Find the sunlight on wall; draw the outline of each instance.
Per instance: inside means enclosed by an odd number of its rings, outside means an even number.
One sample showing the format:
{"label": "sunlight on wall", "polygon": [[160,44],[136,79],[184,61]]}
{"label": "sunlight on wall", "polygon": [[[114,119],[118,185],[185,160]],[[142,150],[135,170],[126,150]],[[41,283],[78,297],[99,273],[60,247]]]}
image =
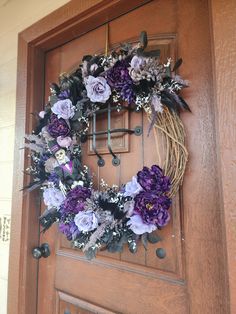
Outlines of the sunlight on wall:
{"label": "sunlight on wall", "polygon": [[21,31],[59,7],[70,1],[68,0],[42,0],[38,1],[26,0],[0,0],[0,90],[0,145],[1,149],[0,160],[0,173],[1,177],[0,184],[0,314],[6,314],[7,292],[8,263],[9,245],[10,234],[9,232],[10,228],[12,189],[13,165],[14,136],[15,120],[15,107],[17,52],[17,34]]}

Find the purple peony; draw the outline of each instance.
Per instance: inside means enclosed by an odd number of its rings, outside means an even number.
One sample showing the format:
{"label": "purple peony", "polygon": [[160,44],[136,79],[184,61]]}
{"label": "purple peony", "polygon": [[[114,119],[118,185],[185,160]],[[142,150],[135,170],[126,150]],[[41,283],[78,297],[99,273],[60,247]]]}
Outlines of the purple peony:
{"label": "purple peony", "polygon": [[59,224],[59,229],[61,233],[65,234],[65,235],[69,241],[74,240],[76,239],[80,232],[79,232],[78,228],[75,224],[74,221],[72,221],[67,223],[61,222]]}
{"label": "purple peony", "polygon": [[143,190],[143,189],[139,183],[137,182],[137,178],[138,177],[134,176],[132,177],[132,181],[128,182],[125,186],[125,189],[124,196],[129,196],[133,197]]}
{"label": "purple peony", "polygon": [[127,223],[127,224],[132,231],[136,234],[139,235],[143,234],[147,232],[147,233],[151,233],[153,231],[157,229],[156,225],[152,224],[148,224],[144,223],[142,219],[138,214],[133,214],[135,215],[131,216]]}
{"label": "purple peony", "polygon": [[54,104],[51,109],[53,113],[57,115],[58,118],[62,118],[66,120],[67,120],[73,117],[75,113],[75,108],[72,104],[71,100],[69,99],[63,99],[65,100],[60,100],[55,103]]}
{"label": "purple peony", "polygon": [[134,199],[135,203],[134,210],[141,216],[144,223],[150,224],[154,224],[159,227],[162,227],[166,225],[170,219],[170,215],[168,211],[169,208],[171,204],[171,199],[164,195],[162,196],[157,195],[151,192],[147,192],[143,191],[145,192],[140,192]]}
{"label": "purple peony", "polygon": [[92,231],[93,230],[97,228],[98,224],[98,220],[95,214],[92,210],[87,210],[89,211],[84,211],[80,212],[74,217],[74,221],[79,231],[84,232]]}
{"label": "purple peony", "polygon": [[106,79],[102,77],[97,77],[89,76],[86,81],[86,85],[87,95],[92,102],[95,102],[106,103],[106,102],[109,98],[111,94],[111,89],[109,85],[107,83]]}
{"label": "purple peony", "polygon": [[152,191],[158,194],[159,195],[170,191],[170,187],[171,185],[169,177],[165,176],[163,173],[162,169],[156,165],[153,165],[150,169],[147,167],[143,167],[143,170],[138,172],[137,175],[137,180],[138,182],[142,187],[145,191]]}
{"label": "purple peony", "polygon": [[49,208],[53,207],[57,207],[58,208],[63,203],[64,199],[65,198],[63,194],[59,189],[53,188],[48,188],[44,190],[43,195],[45,205],[49,207]]}
{"label": "purple peony", "polygon": [[124,60],[120,61],[117,61],[115,65],[110,69],[107,72],[107,80],[109,85],[118,92],[120,93],[121,97],[129,103],[129,104],[133,102],[134,98],[133,85],[132,80],[129,74],[128,68],[129,64]]}
{"label": "purple peony", "polygon": [[50,122],[48,126],[48,133],[52,136],[56,138],[59,136],[66,136],[70,133],[70,129],[68,125],[64,119],[60,118],[58,119],[57,115],[56,114],[52,114],[51,117]]}
{"label": "purple peony", "polygon": [[61,212],[64,213],[72,213],[76,214],[80,211],[84,210],[84,204],[87,198],[90,198],[91,194],[91,191],[87,188],[81,186],[77,186],[74,188],[69,192],[68,193],[61,207]]}

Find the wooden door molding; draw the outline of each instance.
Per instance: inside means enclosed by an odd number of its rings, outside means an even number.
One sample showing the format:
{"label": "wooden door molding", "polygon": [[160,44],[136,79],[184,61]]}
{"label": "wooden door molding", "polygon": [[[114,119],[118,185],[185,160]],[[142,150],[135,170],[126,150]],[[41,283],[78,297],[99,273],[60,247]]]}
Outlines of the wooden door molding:
{"label": "wooden door molding", "polygon": [[30,113],[41,110],[44,102],[43,98],[44,92],[44,58],[46,52],[87,32],[145,3],[150,2],[150,0],[73,0],[67,4],[60,8],[19,34],[18,41],[17,95],[16,108],[16,125],[14,173],[12,215],[9,271],[8,298],[8,314],[31,314],[36,313],[37,301],[37,270],[38,266],[36,261],[32,259],[31,253],[32,249],[39,242],[39,230],[38,219],[40,207],[40,203],[34,201],[38,198],[37,193],[25,194],[19,191],[26,183],[28,178],[23,175],[22,171],[28,163],[27,156],[20,148],[23,147],[25,132],[30,132],[33,127],[33,122],[30,118]]}
{"label": "wooden door molding", "polygon": [[[20,149],[23,145],[25,132],[32,130],[33,124],[30,113],[41,109],[44,102],[44,62],[46,52],[67,42],[121,15],[126,13],[143,4],[150,2],[150,0],[73,0],[19,34],[18,49],[17,90],[15,155],[14,168],[14,185],[12,212],[11,241],[10,248],[10,267],[8,291],[8,314],[31,314],[36,313],[37,303],[37,278],[38,262],[32,259],[31,250],[39,242],[39,231],[38,216],[40,209],[40,204],[37,193],[25,194],[19,192],[23,185],[27,182],[27,178],[23,175],[22,170],[28,163],[27,155]],[[199,254],[202,253],[209,264],[205,267],[212,267],[207,278],[206,289],[210,289],[214,285],[214,290],[218,295],[220,309],[224,308],[227,314],[229,304],[227,278],[227,266],[224,260],[227,243],[225,239],[222,243],[218,241],[213,248],[209,245],[205,245],[200,242],[205,240],[199,239]],[[191,305],[194,304],[193,308],[197,309],[205,291],[199,291],[198,296],[193,296],[193,285],[203,286],[197,281],[196,274],[189,273],[187,268],[188,291]],[[217,133],[222,133],[228,131],[228,142],[234,143],[233,135],[230,131],[230,126],[222,121],[218,127]],[[220,192],[222,205],[225,191],[219,186],[214,190]],[[187,263],[196,263],[192,259],[191,248],[185,248],[189,251]],[[223,217],[222,224],[216,224],[224,240]],[[222,278],[222,282],[217,282],[214,276],[220,269],[221,275],[217,278]],[[220,162],[219,168],[223,164],[226,157],[218,155]],[[223,209],[227,219],[230,214],[225,206]],[[213,27],[215,39],[220,29]],[[217,299],[211,292],[209,303]],[[188,231],[189,243],[193,243],[190,230]],[[188,6],[195,5],[197,1],[193,0],[188,2]],[[218,110],[218,115],[222,113],[219,105],[214,111]],[[218,147],[219,151],[223,146],[222,138]],[[216,74],[222,69],[215,67]],[[212,9],[219,9],[215,5],[210,9],[215,14]],[[221,101],[219,91],[216,98]],[[181,1],[183,10],[186,2]],[[226,234],[230,227],[226,224]],[[233,263],[230,264],[229,270],[233,268]],[[236,278],[232,278],[232,282],[236,282]],[[216,48],[212,45],[213,53]],[[206,0],[203,7],[207,7]],[[216,88],[220,88],[219,83]],[[187,205],[191,201],[187,200]]]}
{"label": "wooden door molding", "polygon": [[233,22],[236,18],[236,10],[235,1],[231,0],[227,1],[227,6],[225,1],[216,0],[209,1],[211,9],[212,45],[214,72],[214,87],[216,115],[216,127],[218,155],[219,179],[221,198],[222,219],[224,228],[223,233],[225,249],[224,256],[227,261],[227,285],[229,285],[230,298],[230,309],[231,313],[236,313],[236,268],[235,264],[236,250],[236,206],[235,179],[236,175],[235,156],[236,139],[235,132],[236,111],[235,108],[236,99],[235,88],[236,62],[235,56],[236,48],[236,43],[235,39],[236,33],[235,26]]}

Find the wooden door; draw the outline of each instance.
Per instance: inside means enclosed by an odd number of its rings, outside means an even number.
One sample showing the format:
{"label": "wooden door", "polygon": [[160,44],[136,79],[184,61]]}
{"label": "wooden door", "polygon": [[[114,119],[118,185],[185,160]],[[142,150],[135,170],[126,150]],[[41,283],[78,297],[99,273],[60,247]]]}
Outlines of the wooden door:
{"label": "wooden door", "polygon": [[[212,98],[211,58],[210,51],[210,35],[208,29],[208,14],[207,1],[168,1],[152,1],[109,22],[109,42],[111,47],[125,41],[136,43],[140,31],[146,30],[149,36],[149,45],[161,48],[161,59],[182,57],[184,62],[180,72],[183,77],[190,80],[190,88],[184,94],[192,110],[192,114],[186,113],[182,114],[187,136],[187,145],[190,156],[183,187],[173,202],[171,223],[160,234],[163,240],[157,244],[149,245],[147,252],[140,244],[137,254],[131,254],[126,247],[122,254],[100,253],[95,260],[87,261],[79,251],[71,248],[65,237],[58,233],[56,226],[41,236],[40,243],[48,242],[53,253],[49,258],[40,260],[38,275],[38,314],[58,313],[62,314],[89,313],[133,313],[137,314],[154,313],[225,313],[219,298],[221,277],[220,263],[214,263],[213,257],[220,236],[219,232],[220,220],[218,208],[217,182],[215,171],[216,166]],[[121,161],[120,166],[116,167],[112,166],[111,157],[106,151],[105,138],[101,139],[98,143],[100,151],[105,161],[105,166],[98,169],[96,157],[90,149],[88,141],[83,147],[84,163],[89,165],[96,174],[97,183],[102,178],[109,184],[120,184],[128,181],[143,165],[150,166],[157,162],[156,143],[153,133],[147,136],[148,122],[145,114],[127,113],[114,116],[111,121],[118,127],[128,125],[132,128],[140,124],[143,128],[143,135],[139,137],[132,135],[119,135],[111,142]],[[105,41],[105,26],[103,25],[85,34],[46,53],[45,64],[45,100],[48,96],[49,83],[57,80],[59,73],[69,71],[78,65],[83,55],[104,51]],[[165,249],[167,256],[160,260],[155,254],[155,250],[160,247]],[[105,116],[98,127],[103,127]]]}

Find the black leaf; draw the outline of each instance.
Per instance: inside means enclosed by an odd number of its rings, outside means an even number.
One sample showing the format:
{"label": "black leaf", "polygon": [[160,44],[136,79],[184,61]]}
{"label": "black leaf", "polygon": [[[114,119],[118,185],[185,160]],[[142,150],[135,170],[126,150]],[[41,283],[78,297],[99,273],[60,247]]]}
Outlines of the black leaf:
{"label": "black leaf", "polygon": [[49,117],[50,119],[51,110],[47,111],[49,112],[45,112],[47,113],[45,114],[43,119],[40,118],[39,122],[38,120],[38,125],[36,127],[34,131],[34,134],[38,135],[41,131],[43,127],[47,125],[48,123]]}
{"label": "black leaf", "polygon": [[190,112],[191,112],[191,110],[187,103],[185,101],[181,96],[178,96],[181,102],[184,109]]}
{"label": "black leaf", "polygon": [[162,91],[161,94],[161,103],[165,105],[166,105],[166,107],[171,111],[175,111],[173,112],[179,113],[179,109],[176,103],[176,102],[167,91]]}
{"label": "black leaf", "polygon": [[145,49],[147,46],[148,42],[147,33],[146,31],[142,31],[140,34],[140,43],[142,48]]}
{"label": "black leaf", "polygon": [[174,72],[175,71],[180,67],[183,61],[182,58],[179,58],[176,62],[174,66],[172,71]]}
{"label": "black leaf", "polygon": [[60,219],[61,215],[57,210],[56,208],[51,208],[53,209],[46,209],[43,214],[39,217],[40,224],[43,228],[43,232],[44,232],[51,227],[51,225]]}
{"label": "black leaf", "polygon": [[112,203],[107,200],[102,200],[104,199],[99,198],[99,206],[105,211],[110,211],[116,220],[117,219],[121,219],[123,218],[125,214],[124,212],[120,210],[119,205],[116,203]]}

